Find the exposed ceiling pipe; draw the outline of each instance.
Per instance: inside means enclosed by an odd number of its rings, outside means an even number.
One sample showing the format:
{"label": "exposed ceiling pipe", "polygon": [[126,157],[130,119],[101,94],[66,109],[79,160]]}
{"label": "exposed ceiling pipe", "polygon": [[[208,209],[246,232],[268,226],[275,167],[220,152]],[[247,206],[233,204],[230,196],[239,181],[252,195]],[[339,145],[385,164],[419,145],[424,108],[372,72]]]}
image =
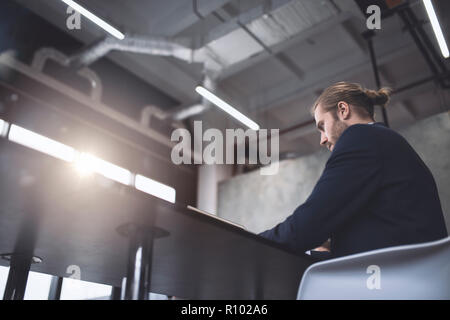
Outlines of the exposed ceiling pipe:
{"label": "exposed ceiling pipe", "polygon": [[[191,63],[202,63],[204,67],[205,79],[203,86],[209,88],[214,92],[215,86],[212,80],[218,78],[221,71],[225,69],[226,64],[207,46],[197,49],[192,49],[181,44],[186,43],[188,39],[173,39],[162,37],[149,37],[134,35],[126,35],[125,39],[121,40],[112,37],[108,37],[95,42],[69,58],[69,65],[74,68],[77,69],[87,66],[114,50],[163,56],[170,56]],[[210,103],[206,101],[202,98],[201,104],[197,103],[183,110],[178,111],[169,117],[174,120],[182,120],[205,111],[210,107]],[[238,21],[237,26],[249,33],[267,52],[272,53],[270,49],[243,24]],[[301,78],[302,74],[301,70],[293,70],[294,64],[290,63],[280,55],[272,54],[297,75]],[[205,19],[198,9],[198,5],[197,0],[193,0],[192,11],[201,20]],[[226,22],[217,12],[212,13],[223,22]]]}
{"label": "exposed ceiling pipe", "polygon": [[[68,58],[68,65],[75,69],[82,69],[98,60],[110,52],[114,50],[147,54],[151,55],[170,56],[191,63],[203,63],[205,77],[202,85],[213,91],[216,87],[214,79],[221,67],[215,60],[210,51],[206,48],[202,48],[195,50],[186,47],[166,38],[134,36],[127,35],[125,39],[121,40],[111,37],[104,38],[88,46],[81,51]],[[168,115],[172,120],[180,121],[192,116],[203,112],[210,107],[210,103],[202,98],[202,102],[193,105],[187,108]],[[148,118],[147,111],[144,118]]]}
{"label": "exposed ceiling pipe", "polygon": [[[210,108],[212,104],[202,96],[201,103],[197,103],[189,107],[180,110],[172,114],[171,117],[174,120],[180,121],[204,112]],[[213,92],[216,90],[216,82],[206,71],[202,86]]]}
{"label": "exposed ceiling pipe", "polygon": [[118,51],[139,53],[158,56],[169,56],[191,63],[202,63],[209,74],[218,74],[223,67],[223,65],[211,50],[205,47],[194,50],[179,43],[188,41],[185,39],[173,39],[162,37],[152,37],[136,35],[131,35],[127,34],[126,38],[121,40],[111,37],[103,38],[85,47],[79,52],[74,54],[68,58],[68,62],[69,66],[78,70],[91,64],[103,57],[112,51]]}
{"label": "exposed ceiling pipe", "polygon": [[[180,108],[170,113],[162,110],[155,106],[147,106],[142,109],[141,114],[141,123],[147,126],[150,126],[151,117],[155,116],[161,120],[175,121],[171,124],[174,126],[178,125],[179,122],[195,115],[200,114],[204,112],[211,107],[211,103],[209,101],[202,97],[201,101],[190,106],[186,107]],[[209,76],[206,73],[202,85],[202,86],[214,92],[216,88],[216,82]]]}
{"label": "exposed ceiling pipe", "polygon": [[125,39],[121,40],[111,37],[104,38],[88,46],[78,53],[70,57],[70,66],[78,69],[91,64],[110,52],[115,50],[153,55],[166,56],[171,56],[178,59],[186,61],[190,63],[195,62],[202,62],[202,57],[200,55],[201,51],[191,49],[181,45],[170,39],[159,37],[146,37],[134,35],[128,35]]}
{"label": "exposed ceiling pipe", "polygon": [[163,120],[167,118],[167,113],[163,111],[159,108],[153,105],[149,105],[144,107],[141,111],[140,123],[143,125],[147,127],[151,127],[151,121],[152,117],[155,117],[161,120]]}
{"label": "exposed ceiling pipe", "polygon": [[204,104],[198,103],[185,108],[184,108],[176,112],[172,115],[172,119],[177,121],[181,121],[197,114],[204,112],[205,108]]}
{"label": "exposed ceiling pipe", "polygon": [[[243,30],[253,38],[256,42],[260,44],[262,48],[277,59],[297,76],[301,79],[303,76],[302,71],[283,54],[274,54],[271,49],[242,23],[238,19],[236,22],[237,26]],[[182,120],[201,113],[205,112],[211,106],[210,102],[202,98],[202,104],[195,104],[189,107],[179,111],[173,115],[173,120]],[[205,76],[206,82],[203,87],[209,88],[214,91],[215,87],[211,82],[207,82],[212,78],[213,78],[221,72],[215,69],[215,75],[209,78]],[[193,0],[193,12],[200,20],[204,20],[205,18],[198,10],[197,0]],[[226,20],[216,12],[211,13],[220,21],[225,24]],[[208,68],[208,65],[205,65],[206,72],[214,68]],[[212,59],[211,61],[218,60]]]}
{"label": "exposed ceiling pipe", "polygon": [[[171,116],[173,120],[180,121],[184,120],[193,116],[204,112],[211,107],[211,103],[202,96],[201,101],[202,102],[191,105],[190,107],[184,108],[172,114]],[[213,76],[212,74],[208,74],[208,65],[205,61],[204,68],[204,75],[203,85],[204,87],[214,91],[216,88],[216,82],[211,80]],[[203,20],[206,18],[198,11],[198,5],[197,0],[193,0],[193,11],[195,15],[200,19],[198,20]]]}
{"label": "exposed ceiling pipe", "polygon": [[[66,55],[59,51],[53,48],[48,48],[44,47],[36,51],[33,57],[31,65],[33,68],[41,72],[43,72],[46,64],[48,60],[52,60],[56,62],[62,66],[68,66],[70,61]],[[100,101],[102,96],[103,90],[102,82],[99,76],[92,70],[84,66],[79,68],[77,72],[80,76],[85,78],[88,80],[91,87],[91,98],[97,101]]]}

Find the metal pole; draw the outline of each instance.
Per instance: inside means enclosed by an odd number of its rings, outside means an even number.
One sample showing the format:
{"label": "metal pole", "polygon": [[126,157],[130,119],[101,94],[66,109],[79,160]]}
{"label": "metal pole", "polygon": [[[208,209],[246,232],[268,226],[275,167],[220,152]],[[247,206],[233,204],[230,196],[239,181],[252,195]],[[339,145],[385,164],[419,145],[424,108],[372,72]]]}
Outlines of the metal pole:
{"label": "metal pole", "polygon": [[[123,277],[121,289],[121,299],[126,300],[148,300],[151,287],[151,276],[153,245],[155,239],[165,237],[171,234],[167,231],[153,225],[156,215],[154,215],[149,222],[146,216],[138,216],[134,222],[121,225],[116,229],[119,234],[127,238],[129,243],[129,251],[126,277]],[[141,221],[145,218],[147,221]]]}
{"label": "metal pole", "polygon": [[55,276],[53,277],[52,277],[50,289],[48,297],[48,300],[60,300],[63,282],[63,277],[59,277]]}
{"label": "metal pole", "polygon": [[[377,89],[381,89],[381,84],[379,75],[379,71],[377,65],[375,53],[372,39],[374,35],[373,31],[363,34],[366,38],[368,44],[370,55],[371,62],[375,78],[375,81]],[[388,128],[389,124],[386,109],[383,107],[381,107],[383,121]]]}
{"label": "metal pole", "polygon": [[401,18],[405,24],[411,35],[416,45],[423,56],[427,64],[434,75],[436,76],[440,73],[439,72],[433,62],[427,50],[421,41],[413,25],[408,18],[408,17],[404,11],[398,11],[398,13]]}
{"label": "metal pole", "polygon": [[22,254],[12,254],[11,258],[10,269],[8,275],[7,284],[5,290],[3,300],[23,300],[26,288],[27,281],[29,272],[33,257],[32,253],[24,253]]}
{"label": "metal pole", "polygon": [[152,255],[153,239],[153,231],[148,228],[140,228],[134,225],[132,225],[129,231],[130,242],[126,284],[125,289],[125,300],[148,300],[150,289]]}
{"label": "metal pole", "polygon": [[417,17],[413,11],[412,12],[411,8],[408,7],[404,9],[406,13],[406,15],[410,18],[412,25],[416,28],[418,33],[432,57],[435,61],[441,70],[442,73],[447,73],[447,68],[429,37],[428,36],[425,32],[420,21],[418,21]]}
{"label": "metal pole", "polygon": [[121,300],[121,287],[113,287],[111,291],[110,300]]}
{"label": "metal pole", "polygon": [[2,257],[5,258],[9,257],[10,261],[10,268],[3,298],[5,300],[23,300],[25,293],[28,276],[30,269],[32,263],[41,263],[41,258],[33,256],[37,234],[37,229],[39,221],[39,217],[35,214],[33,210],[30,210],[30,214],[25,217],[21,224],[14,248],[14,252],[10,254],[3,254]]}

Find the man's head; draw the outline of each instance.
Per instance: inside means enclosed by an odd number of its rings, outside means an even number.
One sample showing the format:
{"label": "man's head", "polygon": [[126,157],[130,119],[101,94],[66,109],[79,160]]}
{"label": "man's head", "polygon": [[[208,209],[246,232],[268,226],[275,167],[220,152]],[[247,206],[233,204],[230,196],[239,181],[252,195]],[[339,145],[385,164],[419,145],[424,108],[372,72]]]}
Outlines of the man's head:
{"label": "man's head", "polygon": [[321,135],[320,144],[327,147],[331,152],[339,138],[346,128],[352,125],[360,123],[369,123],[374,121],[374,106],[378,105],[385,107],[389,100],[389,96],[391,91],[389,88],[383,88],[377,91],[366,89],[359,84],[344,82],[339,82],[324,90],[323,92],[313,105],[312,112],[314,116],[317,128]]}

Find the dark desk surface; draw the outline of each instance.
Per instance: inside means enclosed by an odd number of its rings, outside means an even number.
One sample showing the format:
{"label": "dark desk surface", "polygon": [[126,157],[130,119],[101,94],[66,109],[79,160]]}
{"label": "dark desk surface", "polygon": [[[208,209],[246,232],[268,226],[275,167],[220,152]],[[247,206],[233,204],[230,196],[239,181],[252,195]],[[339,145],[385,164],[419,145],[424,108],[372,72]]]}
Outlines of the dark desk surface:
{"label": "dark desk surface", "polygon": [[[81,279],[120,287],[122,278],[126,275],[128,240],[116,231],[117,227],[127,222],[154,225],[167,231],[169,235],[155,240],[154,245],[151,284],[152,292],[194,299],[295,299],[302,273],[312,263],[305,258],[296,256],[253,234],[217,220],[155,198],[129,187],[112,182],[98,175],[82,179],[69,164],[0,138],[0,253],[12,252],[20,230],[25,221],[33,220],[37,233],[34,253],[43,259],[42,263],[33,265],[31,270],[59,276],[69,277],[66,271],[69,264],[81,267]],[[0,261],[4,266],[9,264],[5,261]]]}

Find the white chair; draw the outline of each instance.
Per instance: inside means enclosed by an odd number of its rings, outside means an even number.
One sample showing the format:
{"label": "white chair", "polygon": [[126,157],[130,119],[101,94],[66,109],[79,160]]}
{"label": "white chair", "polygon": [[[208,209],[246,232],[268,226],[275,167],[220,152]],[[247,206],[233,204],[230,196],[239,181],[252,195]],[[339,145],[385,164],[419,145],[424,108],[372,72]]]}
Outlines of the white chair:
{"label": "white chair", "polygon": [[357,299],[394,299],[398,300],[415,299],[450,299],[450,237],[441,240],[418,244],[393,247],[352,255],[313,264],[304,273],[298,292],[297,299],[315,299],[334,300]]}

